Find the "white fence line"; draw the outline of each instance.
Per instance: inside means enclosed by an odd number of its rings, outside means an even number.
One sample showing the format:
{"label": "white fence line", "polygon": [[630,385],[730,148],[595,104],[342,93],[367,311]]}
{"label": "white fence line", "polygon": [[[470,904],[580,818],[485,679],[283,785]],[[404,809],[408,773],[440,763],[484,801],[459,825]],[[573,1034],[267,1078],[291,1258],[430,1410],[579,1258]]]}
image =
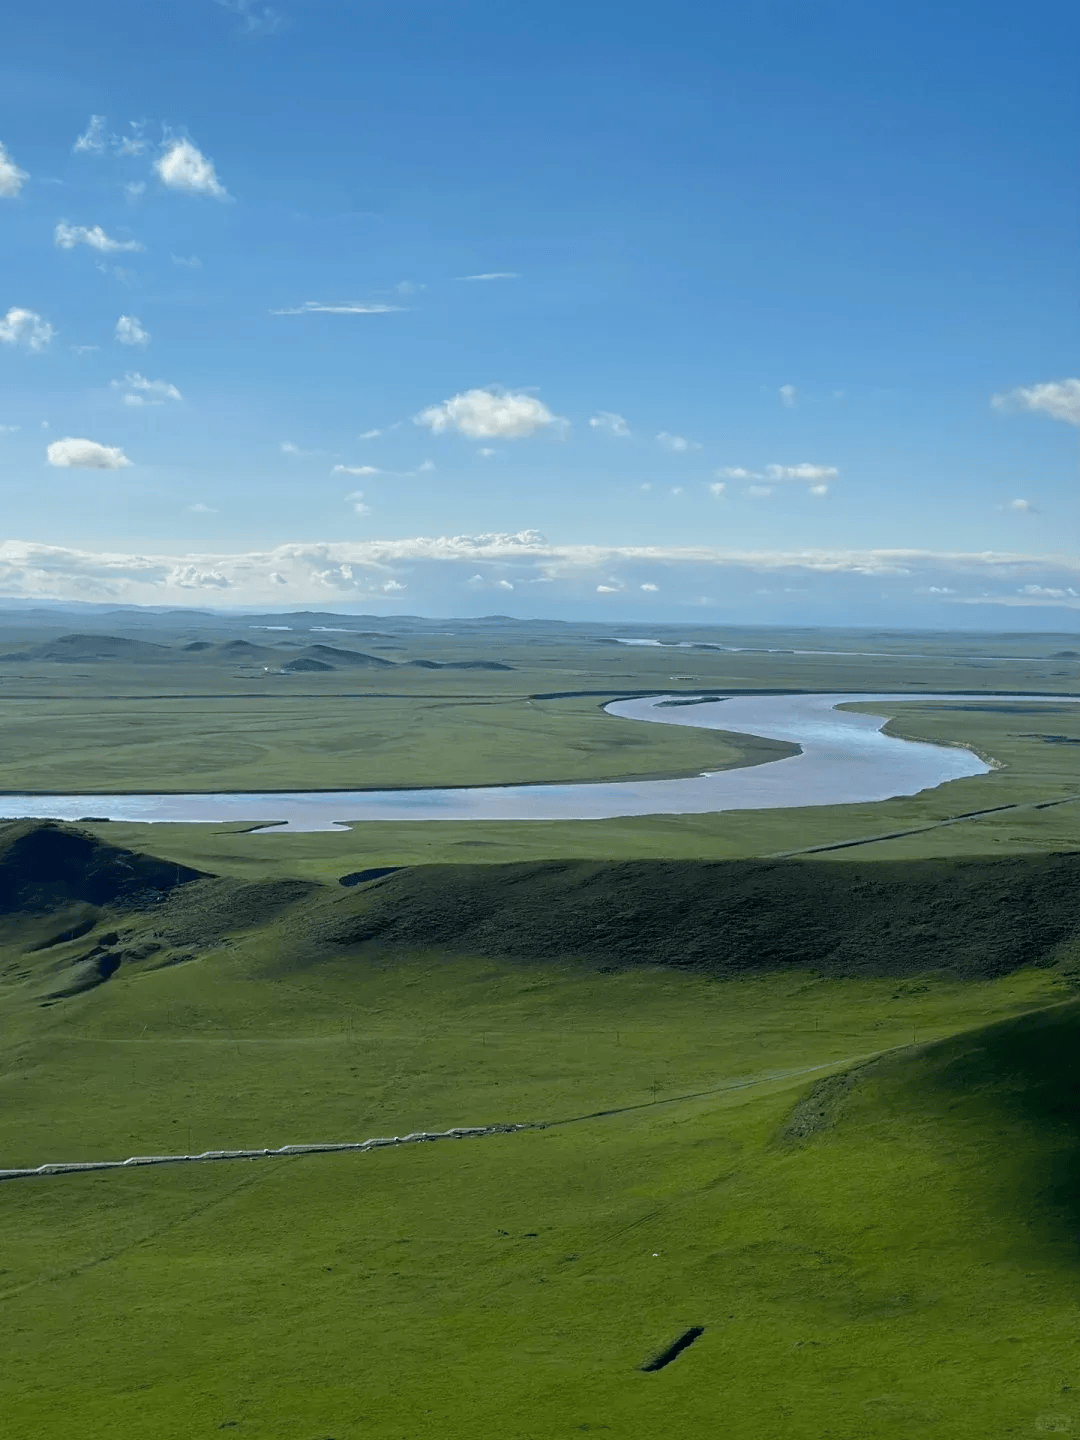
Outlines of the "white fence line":
{"label": "white fence line", "polygon": [[509,1133],[545,1127],[537,1123],[528,1122],[476,1127],[458,1127],[442,1132],[414,1132],[402,1137],[371,1138],[363,1142],[292,1144],[275,1148],[224,1150],[208,1151],[197,1154],[131,1157],[125,1160],[61,1163],[48,1163],[35,1168],[0,1169],[0,1181],[147,1166],[227,1160],[285,1157],[304,1154],[336,1152],[361,1152],[381,1148],[451,1139],[475,1138],[493,1134]]}

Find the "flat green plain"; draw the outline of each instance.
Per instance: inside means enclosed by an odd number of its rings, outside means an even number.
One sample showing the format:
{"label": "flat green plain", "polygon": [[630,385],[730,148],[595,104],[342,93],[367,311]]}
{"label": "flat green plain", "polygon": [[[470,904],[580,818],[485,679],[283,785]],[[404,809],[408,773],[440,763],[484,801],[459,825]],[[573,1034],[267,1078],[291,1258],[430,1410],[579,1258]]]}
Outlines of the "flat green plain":
{"label": "flat green plain", "polygon": [[[367,944],[313,957],[291,913],[234,926],[121,969],[92,992],[44,1004],[56,976],[108,928],[156,934],[152,910],[104,913],[90,935],[30,953],[11,924],[0,979],[3,1165],[366,1137],[459,1125],[538,1121],[548,1128],[366,1153],[241,1161],[12,1181],[0,1186],[0,1308],[7,1344],[0,1394],[5,1436],[176,1439],[227,1431],[275,1440],[554,1440],[593,1432],[621,1440],[727,1435],[754,1440],[970,1440],[1044,1432],[1080,1436],[1077,1074],[1080,937],[997,979],[959,972],[946,952],[923,974],[828,975],[806,964],[726,979],[643,963],[604,973],[587,953],[534,961]],[[513,672],[393,672],[393,698],[350,700],[340,674],[281,678],[289,692],[248,701],[243,687],[276,683],[182,663],[4,671],[3,788],[79,789],[253,788],[284,772],[297,784],[414,783],[692,772],[727,739],[613,720],[599,710],[607,693],[699,687],[1064,692],[1079,688],[1066,637],[860,641],[886,658],[657,652],[557,640],[402,637],[403,655],[495,656]],[[358,824],[345,834],[252,834],[237,826],[85,826],[102,839],[247,882],[299,876],[323,886],[309,903],[334,909],[338,876],[372,865],[529,860],[725,860],[869,841],[795,860],[830,885],[838,863],[934,858],[947,870],[980,856],[1024,858],[1080,849],[1074,707],[955,709],[914,697],[889,722],[902,735],[970,745],[995,765],[990,774],[876,805],[603,822]],[[648,1375],[638,1367],[692,1325],[704,1332],[672,1365]],[[530,695],[573,690],[602,694],[528,704]],[[624,725],[641,741],[613,749],[604,735]]]}

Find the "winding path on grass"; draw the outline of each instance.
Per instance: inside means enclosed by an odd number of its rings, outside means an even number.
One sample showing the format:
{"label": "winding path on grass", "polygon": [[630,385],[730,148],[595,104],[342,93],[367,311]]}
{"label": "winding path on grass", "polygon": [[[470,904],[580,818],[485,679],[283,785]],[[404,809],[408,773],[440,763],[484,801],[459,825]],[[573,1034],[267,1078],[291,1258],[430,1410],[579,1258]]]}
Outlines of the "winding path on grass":
{"label": "winding path on grass", "polygon": [[[604,708],[613,720],[684,725],[789,742],[799,747],[799,754],[766,763],[676,779],[591,783],[323,792],[84,795],[9,795],[0,799],[0,809],[8,816],[70,820],[93,817],[130,822],[218,823],[243,822],[279,827],[270,833],[335,830],[352,821],[521,821],[595,819],[866,803],[915,794],[955,779],[988,773],[990,765],[965,747],[910,741],[881,733],[883,725],[897,705],[928,702],[959,705],[1076,704],[1079,697],[1026,695],[804,693],[787,695],[742,695],[693,701],[687,697],[661,696],[613,701]],[[840,710],[838,705],[880,704],[879,715]]]}
{"label": "winding path on grass", "polygon": [[884,1052],[873,1053],[751,1077],[742,1077],[702,1091],[605,1109],[553,1121],[506,1123],[475,1127],[457,1127],[441,1132],[415,1132],[399,1137],[375,1138],[360,1142],[322,1142],[288,1145],[276,1148],[216,1150],[194,1154],[137,1156],[122,1160],[87,1162],[53,1162],[30,1168],[0,1169],[0,1182],[14,1180],[154,1166],[233,1160],[253,1160],[328,1153],[359,1152],[446,1140],[472,1139],[531,1130],[544,1130],[687,1101],[712,1095],[781,1082],[824,1070],[835,1069],[869,1060]]}

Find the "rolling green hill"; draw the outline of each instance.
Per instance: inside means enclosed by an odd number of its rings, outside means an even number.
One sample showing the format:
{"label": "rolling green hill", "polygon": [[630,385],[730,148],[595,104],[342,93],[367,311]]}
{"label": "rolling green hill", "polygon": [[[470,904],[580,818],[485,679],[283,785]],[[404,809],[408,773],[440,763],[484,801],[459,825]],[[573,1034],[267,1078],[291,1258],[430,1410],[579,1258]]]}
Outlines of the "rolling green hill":
{"label": "rolling green hill", "polygon": [[[69,827],[18,825],[0,833],[3,1164],[16,1165],[376,1136],[500,1122],[537,1122],[524,1132],[372,1152],[160,1167],[0,1183],[0,1312],[7,1342],[0,1394],[5,1436],[178,1439],[224,1430],[277,1440],[494,1436],[546,1440],[592,1431],[620,1440],[723,1434],[759,1440],[982,1440],[987,1434],[1080,1433],[1076,1372],[1078,1003],[1074,856],[916,867],[807,861],[746,865],[415,867],[356,885],[182,872]],[[96,986],[56,996],[97,954],[120,958]],[[705,935],[736,948],[728,969],[686,952]],[[641,1367],[693,1329],[701,1333],[662,1370]],[[75,904],[87,929],[56,933]]]}

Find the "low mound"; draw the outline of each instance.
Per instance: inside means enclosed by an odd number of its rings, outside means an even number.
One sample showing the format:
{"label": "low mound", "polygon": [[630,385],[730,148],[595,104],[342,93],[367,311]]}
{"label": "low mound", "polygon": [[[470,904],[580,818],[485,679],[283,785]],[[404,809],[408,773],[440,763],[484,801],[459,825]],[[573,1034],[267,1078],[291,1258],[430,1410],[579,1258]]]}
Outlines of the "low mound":
{"label": "low mound", "polygon": [[137,662],[165,659],[171,653],[170,647],[150,642],[105,635],[69,634],[21,652],[0,657],[5,660],[42,661],[59,663],[115,660]]}
{"label": "low mound", "polygon": [[453,661],[441,662],[423,659],[404,662],[409,666],[416,668],[435,669],[468,670],[499,671],[512,671],[515,667],[502,662],[492,661]]}
{"label": "low mound", "polygon": [[782,1142],[804,1145],[825,1141],[840,1153],[831,1163],[845,1169],[847,1150],[868,1175],[882,1158],[902,1156],[905,1170],[917,1163],[919,1154],[934,1158],[933,1184],[949,1188],[949,1211],[970,1221],[972,1205],[997,1212],[1008,1233],[1027,1244],[1050,1231],[1066,1241],[1071,1264],[1080,1212],[1080,1088],[1077,1084],[1077,1056],[1080,1051],[1080,1001],[1073,1000],[924,1046],[904,1047],[868,1064],[816,1083],[794,1108],[778,1136]]}
{"label": "low mound", "polygon": [[658,964],[730,975],[789,966],[813,967],[834,975],[907,974],[943,969],[962,976],[991,976],[1059,959],[1063,948],[1080,937],[1080,854],[1065,854],[990,860],[883,862],[568,862],[412,867],[377,881],[338,903],[335,919],[316,928],[316,942],[332,948],[369,942],[411,950],[435,948],[462,954],[526,958],[586,957],[604,967]]}
{"label": "low mound", "polygon": [[93,835],[53,821],[13,822],[0,828],[0,914],[44,914],[78,903],[100,906],[154,899],[203,876],[201,871],[107,844]]}
{"label": "low mound", "polygon": [[204,641],[195,641],[182,646],[184,652],[203,652],[213,648],[212,642]]}
{"label": "low mound", "polygon": [[324,662],[328,667],[347,666],[362,668],[392,668],[395,662],[380,657],[361,652],[344,649],[323,644],[312,644],[303,651],[303,658]]}
{"label": "low mound", "polygon": [[307,656],[300,656],[285,663],[282,667],[282,671],[286,673],[302,673],[331,672],[336,668],[324,661]]}

